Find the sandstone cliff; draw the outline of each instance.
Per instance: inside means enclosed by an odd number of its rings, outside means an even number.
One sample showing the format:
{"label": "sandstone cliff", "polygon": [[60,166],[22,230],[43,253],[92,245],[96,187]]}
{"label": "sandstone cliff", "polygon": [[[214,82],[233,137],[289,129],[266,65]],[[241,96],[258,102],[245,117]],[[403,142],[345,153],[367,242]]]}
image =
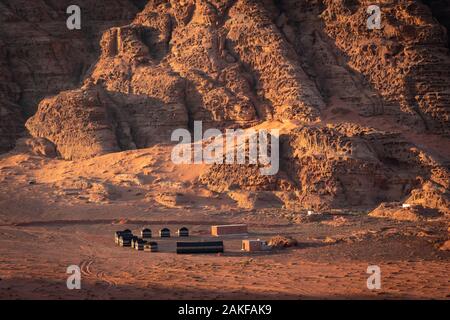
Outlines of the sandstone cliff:
{"label": "sandstone cliff", "polygon": [[112,26],[126,24],[130,22],[139,10],[138,1],[119,0],[115,1],[103,0],[96,1],[84,0],[76,1],[82,11],[82,30],[69,31],[66,26],[66,8],[74,2],[67,0],[9,0],[0,2],[0,152],[9,150],[14,146],[16,138],[22,133],[24,121],[36,112],[38,103],[45,97],[57,94],[64,90],[76,88],[84,78],[87,71],[98,56],[99,39],[103,31]]}
{"label": "sandstone cliff", "polygon": [[450,117],[450,60],[447,44],[447,31],[433,17],[429,8],[419,1],[396,1],[384,1],[382,5],[382,28],[378,30],[369,30],[362,22],[367,15],[366,8],[373,3],[369,1],[325,1],[326,9],[321,13],[325,26],[325,31],[335,42],[336,46],[348,55],[350,67],[363,74],[377,91],[381,94],[390,112],[397,113],[399,111],[407,116],[399,119],[428,130],[448,134],[450,129],[449,123]]}
{"label": "sandstone cliff", "polygon": [[[0,122],[3,140],[11,142],[20,130],[20,117],[33,114],[33,105],[45,95],[59,94],[40,101],[37,111],[25,124],[32,136],[49,139],[63,159],[90,158],[104,153],[145,147],[170,141],[170,133],[177,128],[192,128],[193,121],[202,120],[205,128],[246,128],[271,120],[295,124],[281,139],[281,172],[275,177],[260,176],[255,167],[218,165],[212,167],[200,180],[212,189],[223,191],[236,189],[282,191],[295,203],[312,207],[372,206],[384,201],[400,201],[412,196],[412,201],[419,202],[430,192],[429,185],[437,185],[440,208],[448,195],[448,152],[436,153],[437,148],[422,143],[417,147],[414,134],[432,135],[448,146],[450,89],[450,58],[448,52],[448,35],[444,25],[445,10],[435,19],[439,3],[399,0],[382,2],[382,29],[370,30],[366,27],[368,1],[288,0],[273,1],[231,0],[204,1],[200,0],[171,1],[151,0],[144,7],[135,1],[117,1],[110,5],[102,3],[104,10],[93,9],[87,29],[69,37],[71,44],[49,24],[46,32],[57,42],[50,55],[48,41],[42,47],[43,52],[29,61],[40,64],[32,76],[24,70],[27,52],[15,58],[22,48],[6,36],[6,53],[0,56],[0,67],[5,69],[2,89],[8,116],[17,120]],[[6,6],[7,18],[14,20],[19,11],[17,6]],[[55,17],[60,17],[62,4],[55,7]],[[50,17],[42,14],[44,24]]]}
{"label": "sandstone cliff", "polygon": [[[419,2],[387,1],[382,6],[382,30],[368,30],[366,26],[368,2],[295,0],[285,1],[242,1],[200,1],[150,1],[130,25],[109,29],[102,37],[100,58],[84,81],[101,87],[117,106],[114,110],[119,126],[110,123],[120,149],[139,148],[166,139],[171,128],[190,125],[195,120],[202,120],[209,126],[248,126],[266,119],[318,121],[321,113],[340,109],[349,110],[366,117],[386,115],[392,123],[412,126],[417,130],[448,134],[448,120],[449,57],[446,46],[447,36],[445,28],[435,20],[429,7]],[[32,119],[28,126],[31,132],[39,136],[39,126]],[[172,120],[159,117],[164,109],[173,114]],[[164,101],[171,95],[177,96],[170,101]],[[173,84],[167,86],[163,78]]]}

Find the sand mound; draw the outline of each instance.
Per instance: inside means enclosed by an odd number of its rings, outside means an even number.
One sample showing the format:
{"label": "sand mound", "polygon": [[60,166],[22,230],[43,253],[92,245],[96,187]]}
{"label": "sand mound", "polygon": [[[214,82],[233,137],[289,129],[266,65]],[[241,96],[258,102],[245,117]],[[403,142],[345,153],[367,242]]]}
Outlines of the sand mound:
{"label": "sand mound", "polygon": [[277,196],[272,192],[268,192],[260,191],[262,192],[235,191],[231,191],[233,192],[228,192],[228,196],[234,200],[235,200],[239,207],[247,209],[266,208],[281,208],[283,204]]}
{"label": "sand mound", "polygon": [[52,158],[56,158],[57,154],[56,148],[54,144],[48,140],[44,138],[22,138],[17,140],[16,144],[15,151],[21,153],[28,153],[34,155],[47,157]]}
{"label": "sand mound", "polygon": [[185,194],[178,192],[161,192],[163,193],[159,193],[155,196],[151,195],[153,194],[149,194],[148,193],[147,198],[153,200],[162,205],[166,207],[171,208],[184,207],[189,205],[190,203],[189,199],[187,198]]}
{"label": "sand mound", "polygon": [[279,236],[272,237],[268,242],[268,246],[275,248],[284,248],[293,247],[298,245],[298,241],[297,240],[293,238],[288,236],[284,236],[278,235]]}
{"label": "sand mound", "polygon": [[398,203],[381,203],[376,209],[369,213],[369,216],[373,217],[382,218],[386,218],[395,220],[406,221],[418,221],[436,218],[442,216],[436,210],[432,209],[428,209],[421,206],[416,205],[412,205],[408,208],[404,208]]}
{"label": "sand mound", "polygon": [[86,200],[90,202],[97,203],[103,203],[108,202],[111,200],[116,200],[120,198],[121,194],[117,187],[109,183],[105,182],[99,182],[92,179],[87,179],[83,177],[77,177],[79,178],[65,179],[57,182],[53,185],[57,188],[56,194],[62,196],[71,196],[76,197],[81,200]]}
{"label": "sand mound", "polygon": [[110,184],[106,183],[93,183],[91,188],[89,190],[89,201],[92,202],[107,202],[110,200],[117,200],[121,195],[117,188],[114,186]]}

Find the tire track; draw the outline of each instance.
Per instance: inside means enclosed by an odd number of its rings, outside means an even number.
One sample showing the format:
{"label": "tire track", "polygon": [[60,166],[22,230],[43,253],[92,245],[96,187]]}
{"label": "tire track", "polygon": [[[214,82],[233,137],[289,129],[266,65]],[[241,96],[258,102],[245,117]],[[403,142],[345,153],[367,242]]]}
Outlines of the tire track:
{"label": "tire track", "polygon": [[117,285],[117,283],[109,276],[103,271],[101,270],[95,270],[96,261],[92,258],[88,258],[83,260],[79,263],[80,267],[80,268],[82,276],[88,279],[93,280],[98,280],[105,283],[108,287],[109,288],[118,286]]}
{"label": "tire track", "polygon": [[90,259],[84,259],[86,260],[82,260],[79,265],[80,266],[81,274],[86,277],[89,278],[92,276],[91,266],[94,262],[94,260]]}
{"label": "tire track", "polygon": [[116,287],[117,285],[117,284],[109,275],[108,277],[104,271],[100,271],[96,273],[96,278],[108,284],[108,288]]}

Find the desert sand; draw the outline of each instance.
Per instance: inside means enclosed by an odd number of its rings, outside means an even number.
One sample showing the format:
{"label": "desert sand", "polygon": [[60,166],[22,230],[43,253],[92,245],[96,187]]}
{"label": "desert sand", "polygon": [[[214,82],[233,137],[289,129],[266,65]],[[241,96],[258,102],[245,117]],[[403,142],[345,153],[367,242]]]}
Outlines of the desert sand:
{"label": "desert sand", "polygon": [[[380,25],[370,27],[372,1],[322,0],[182,0],[76,0],[79,14],[66,12],[73,0],[0,1],[0,299],[439,299],[450,299],[450,72],[449,35],[450,7],[447,0],[420,1],[386,0],[378,6]],[[198,122],[206,129],[269,130],[271,157],[279,150],[277,171],[271,176],[262,172],[266,164],[245,163],[177,164],[170,158],[175,142],[172,135],[180,130],[194,135]],[[176,255],[175,238],[159,239],[160,253],[140,252],[114,245],[114,232],[130,228],[136,235],[144,227],[151,228],[155,236],[162,226],[174,231],[183,226],[190,228],[192,239],[209,241],[211,224],[248,224],[249,236],[224,237],[224,254]],[[277,236],[294,238],[298,246],[251,253],[241,251],[241,239],[270,240]],[[67,290],[68,265],[80,266],[82,290]],[[368,289],[369,266],[378,266],[381,271],[381,289]],[[216,137],[192,140],[202,148],[220,143]],[[68,19],[79,20],[78,28],[68,28]]]}
{"label": "desert sand", "polygon": [[[446,223],[440,220],[416,222],[391,220],[370,217],[364,212],[336,212],[310,219],[303,213],[279,208],[239,209],[231,199],[196,186],[195,181],[206,167],[192,164],[189,168],[173,167],[167,159],[169,146],[158,146],[148,149],[111,154],[88,160],[70,162],[17,153],[3,155],[0,159],[0,244],[0,298],[5,299],[278,299],[346,298],[375,299],[422,298],[449,299],[449,252],[438,250],[448,233]],[[300,242],[298,247],[259,253],[245,253],[240,250],[240,237],[225,238],[225,253],[218,255],[177,255],[174,251],[175,238],[163,241],[155,238],[163,246],[160,253],[143,252],[116,246],[113,240],[113,232],[128,228],[137,233],[143,227],[150,227],[154,233],[163,226],[169,227],[173,233],[179,226],[189,227],[193,239],[210,239],[210,224],[245,223],[249,225],[249,238],[267,239],[278,234],[292,236]],[[82,271],[82,290],[68,290],[66,286],[66,267],[78,264]],[[370,290],[366,287],[368,265],[380,265],[382,273],[382,289]],[[154,195],[167,194],[166,201],[154,202]],[[85,186],[98,180],[109,188]]]}

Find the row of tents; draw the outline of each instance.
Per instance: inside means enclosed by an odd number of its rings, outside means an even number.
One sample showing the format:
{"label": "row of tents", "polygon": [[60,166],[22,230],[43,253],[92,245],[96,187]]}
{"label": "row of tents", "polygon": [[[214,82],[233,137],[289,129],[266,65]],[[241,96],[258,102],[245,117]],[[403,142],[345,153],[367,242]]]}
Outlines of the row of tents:
{"label": "row of tents", "polygon": [[[145,229],[141,230],[141,237],[133,235],[132,231],[128,229],[121,231],[116,231],[115,236],[115,243],[122,247],[130,247],[139,251],[158,252],[158,243],[153,241],[149,241],[152,237],[151,229]],[[188,242],[176,242],[177,254],[200,253],[223,253],[224,251],[223,241],[195,242],[192,241]],[[184,227],[177,230],[178,237],[189,237],[189,230]],[[159,231],[160,238],[166,238],[170,237],[170,229],[164,228]]]}
{"label": "row of tents", "polygon": [[[189,237],[189,229],[185,227],[182,227],[177,230],[176,234],[180,237]],[[163,228],[159,230],[159,236],[162,238],[169,238],[171,237],[171,233],[170,229],[166,228]],[[152,233],[151,229],[145,228],[141,230],[141,236],[143,239],[147,239],[152,238]]]}
{"label": "row of tents", "polygon": [[137,250],[156,252],[158,251],[158,246],[157,242],[148,241],[151,237],[148,233],[144,233],[144,229],[141,233],[142,236],[146,235],[146,238],[142,237],[143,238],[133,235],[132,230],[127,229],[123,231],[117,231],[115,234],[115,243],[122,247],[130,247]]}
{"label": "row of tents", "polygon": [[[145,244],[148,240],[152,238],[152,233],[151,229],[145,228],[141,230],[141,237],[133,235],[132,231],[128,229],[121,231],[117,231],[115,234],[115,243],[121,246],[126,247],[130,247],[135,248],[139,250],[137,244]],[[170,238],[171,234],[170,229],[166,228],[159,229],[159,234],[160,238]],[[189,231],[185,226],[177,230],[177,235],[180,237],[189,237]]]}

